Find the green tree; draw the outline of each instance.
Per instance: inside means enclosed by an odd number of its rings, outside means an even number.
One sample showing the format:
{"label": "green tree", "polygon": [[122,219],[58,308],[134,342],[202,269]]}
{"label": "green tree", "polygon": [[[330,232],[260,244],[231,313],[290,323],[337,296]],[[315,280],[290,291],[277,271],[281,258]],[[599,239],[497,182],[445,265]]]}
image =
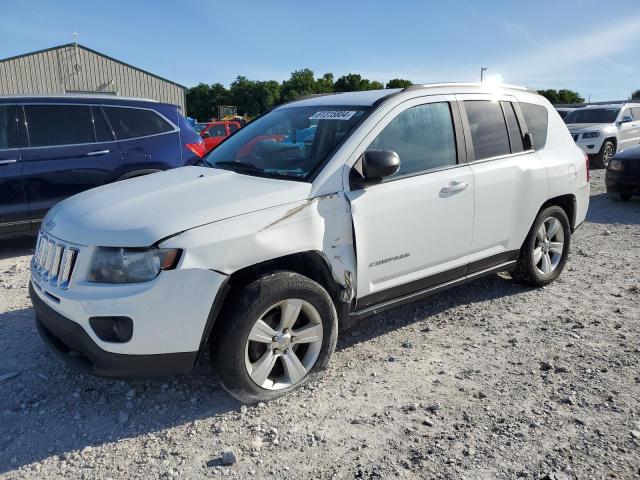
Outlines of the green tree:
{"label": "green tree", "polygon": [[332,93],[334,90],[334,77],[332,73],[325,73],[323,77],[316,79],[316,93]]}
{"label": "green tree", "polygon": [[414,84],[409,80],[396,78],[391,80],[387,82],[386,87],[387,89],[398,88],[406,88]]}
{"label": "green tree", "polygon": [[565,89],[557,90],[551,89],[546,90],[541,90],[537,92],[546,98],[553,104],[571,104],[584,103],[584,98],[580,96],[577,92],[571,90]]}
{"label": "green tree", "polygon": [[630,99],[636,100],[640,100],[640,90],[637,90],[631,93]]}
{"label": "green tree", "polygon": [[339,92],[344,92],[368,90],[380,89],[384,88],[383,83],[376,81],[371,81],[362,77],[358,74],[353,74],[351,73],[338,78],[334,85],[334,91]]}
{"label": "green tree", "polygon": [[316,82],[313,71],[309,69],[304,69],[292,72],[290,78],[287,80],[283,81],[280,92],[280,102],[286,102],[291,101],[301,96],[304,96],[316,93]]}
{"label": "green tree", "polygon": [[201,83],[187,90],[186,98],[187,104],[187,114],[190,116],[202,121],[207,121],[214,117],[217,111],[216,106],[229,103],[229,91],[221,84],[218,83],[210,85]]}

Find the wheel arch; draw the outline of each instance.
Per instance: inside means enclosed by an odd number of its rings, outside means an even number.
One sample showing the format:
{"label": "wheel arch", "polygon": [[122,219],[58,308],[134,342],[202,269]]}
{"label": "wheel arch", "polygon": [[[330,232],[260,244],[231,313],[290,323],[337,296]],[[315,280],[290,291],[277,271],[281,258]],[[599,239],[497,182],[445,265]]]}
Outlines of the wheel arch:
{"label": "wheel arch", "polygon": [[615,151],[617,151],[618,141],[617,137],[615,136],[604,137],[603,144],[607,141],[611,141],[613,143]]}
{"label": "wheel arch", "polygon": [[576,227],[575,223],[576,219],[576,199],[575,195],[571,194],[565,194],[548,199],[541,207],[539,212],[551,206],[558,206],[564,210],[569,220],[571,228],[572,234]]}
{"label": "wheel arch", "polygon": [[229,306],[235,297],[241,294],[243,288],[264,275],[279,271],[291,271],[307,277],[321,285],[328,292],[334,303],[338,316],[339,325],[343,326],[347,324],[350,303],[344,300],[345,287],[337,282],[334,278],[330,264],[322,253],[317,251],[305,251],[287,255],[262,262],[239,269],[231,274],[219,292],[214,301],[204,329],[199,352],[203,351],[211,336],[215,336],[216,328],[220,317],[225,315],[225,307]]}

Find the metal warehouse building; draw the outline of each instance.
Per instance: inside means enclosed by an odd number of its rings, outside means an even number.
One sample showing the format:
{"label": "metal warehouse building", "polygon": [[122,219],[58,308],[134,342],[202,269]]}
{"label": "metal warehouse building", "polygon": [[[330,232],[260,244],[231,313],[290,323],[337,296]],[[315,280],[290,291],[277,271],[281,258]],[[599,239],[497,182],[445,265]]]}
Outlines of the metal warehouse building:
{"label": "metal warehouse building", "polygon": [[21,95],[30,94],[96,93],[148,98],[181,106],[185,113],[186,87],[103,54],[76,43],[72,43],[0,60],[0,95],[17,94]]}

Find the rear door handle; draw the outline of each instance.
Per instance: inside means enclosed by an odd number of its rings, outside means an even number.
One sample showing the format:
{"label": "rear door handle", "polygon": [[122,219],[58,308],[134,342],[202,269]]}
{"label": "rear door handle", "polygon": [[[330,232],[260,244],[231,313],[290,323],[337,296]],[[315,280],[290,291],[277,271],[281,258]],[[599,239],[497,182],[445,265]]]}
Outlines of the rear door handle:
{"label": "rear door handle", "polygon": [[5,160],[0,160],[0,165],[5,165],[10,164],[17,163],[17,159],[3,159]]}
{"label": "rear door handle", "polygon": [[95,150],[97,151],[92,151],[87,153],[86,156],[95,156],[102,155],[110,153],[110,150]]}
{"label": "rear door handle", "polygon": [[460,191],[464,190],[468,187],[468,183],[464,182],[452,181],[441,189],[441,192],[446,194]]}

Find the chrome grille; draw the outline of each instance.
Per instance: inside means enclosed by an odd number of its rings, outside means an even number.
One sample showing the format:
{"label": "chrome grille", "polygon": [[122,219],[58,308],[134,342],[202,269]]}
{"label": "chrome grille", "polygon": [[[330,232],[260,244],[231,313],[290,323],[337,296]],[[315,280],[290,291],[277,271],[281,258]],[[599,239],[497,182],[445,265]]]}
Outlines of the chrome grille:
{"label": "chrome grille", "polygon": [[45,235],[39,233],[36,245],[35,253],[33,258],[35,270],[42,280],[56,286],[66,289],[72,276],[78,252],[78,250]]}

